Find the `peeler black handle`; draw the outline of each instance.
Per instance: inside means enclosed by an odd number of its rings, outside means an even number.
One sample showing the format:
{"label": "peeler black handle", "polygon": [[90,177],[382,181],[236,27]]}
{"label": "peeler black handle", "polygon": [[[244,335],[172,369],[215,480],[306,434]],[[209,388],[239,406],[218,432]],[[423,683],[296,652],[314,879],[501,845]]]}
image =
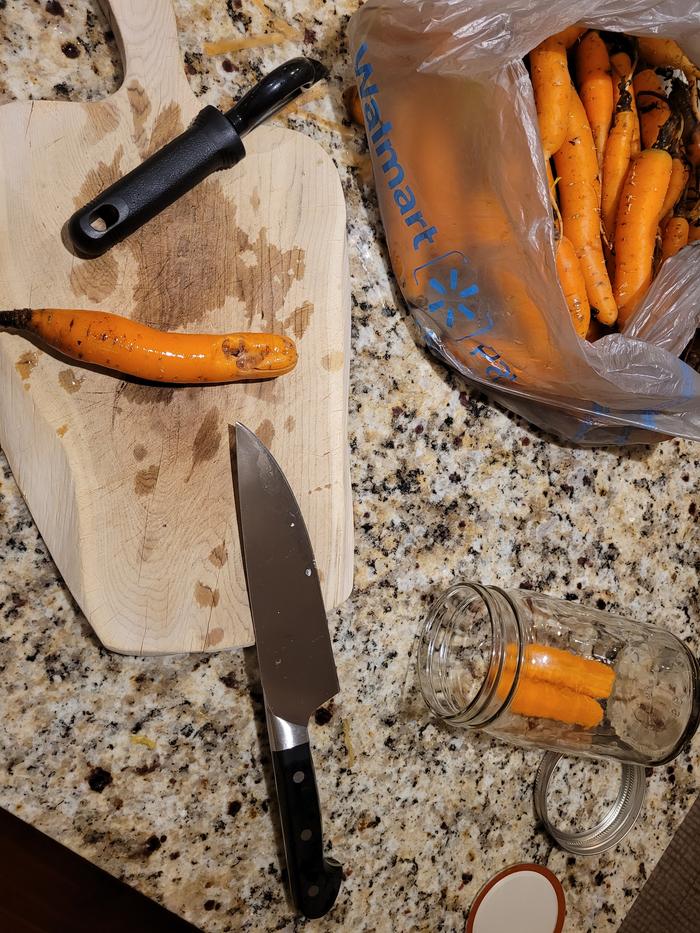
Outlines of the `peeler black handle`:
{"label": "peeler black handle", "polygon": [[67,226],[70,238],[77,252],[88,257],[97,257],[132,233],[191,189],[214,171],[232,166],[245,157],[245,148],[239,135],[225,115],[212,106],[206,106],[195,118],[189,128],[73,214]]}
{"label": "peeler black handle", "polygon": [[225,114],[211,106],[205,107],[197,116],[188,129],[72,215],[66,228],[75,251],[86,257],[97,257],[135,231],[215,171],[233,166],[244,158],[246,152],[241,138],[327,74],[321,63],[302,57],[286,62],[267,75]]}

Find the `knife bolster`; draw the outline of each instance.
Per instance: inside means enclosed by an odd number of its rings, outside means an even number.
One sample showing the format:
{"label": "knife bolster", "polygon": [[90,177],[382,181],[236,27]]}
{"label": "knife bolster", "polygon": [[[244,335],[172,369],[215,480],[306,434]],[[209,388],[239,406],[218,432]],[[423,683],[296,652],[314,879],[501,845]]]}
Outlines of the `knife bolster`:
{"label": "knife bolster", "polygon": [[289,722],[266,709],[268,732],[270,747],[273,752],[292,749],[309,742],[308,726]]}

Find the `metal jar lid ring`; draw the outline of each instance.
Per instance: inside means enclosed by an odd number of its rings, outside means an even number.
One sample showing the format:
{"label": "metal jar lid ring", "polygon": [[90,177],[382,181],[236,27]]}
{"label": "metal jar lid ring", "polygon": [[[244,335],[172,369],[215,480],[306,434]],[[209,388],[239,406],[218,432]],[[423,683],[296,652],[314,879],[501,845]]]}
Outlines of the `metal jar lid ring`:
{"label": "metal jar lid ring", "polygon": [[597,855],[617,845],[629,832],[639,816],[647,787],[644,766],[621,763],[621,782],[617,797],[598,824],[588,830],[575,832],[559,829],[553,825],[549,817],[547,805],[547,792],[551,777],[562,755],[552,752],[545,752],[537,772],[534,787],[534,799],[536,814],[552,837],[562,849],[575,855]]}

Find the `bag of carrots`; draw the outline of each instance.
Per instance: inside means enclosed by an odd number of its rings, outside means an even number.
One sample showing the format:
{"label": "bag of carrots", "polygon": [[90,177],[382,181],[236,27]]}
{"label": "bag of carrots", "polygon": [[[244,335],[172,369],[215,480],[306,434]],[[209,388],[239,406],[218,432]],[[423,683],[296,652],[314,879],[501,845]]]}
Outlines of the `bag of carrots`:
{"label": "bag of carrots", "polygon": [[507,407],[564,439],[587,445],[649,443],[672,435],[700,439],[700,375],[680,358],[700,324],[700,0],[628,0],[590,0],[581,6],[565,0],[368,0],[350,22],[349,31],[357,90],[352,111],[364,123],[391,260],[400,287],[433,352]]}

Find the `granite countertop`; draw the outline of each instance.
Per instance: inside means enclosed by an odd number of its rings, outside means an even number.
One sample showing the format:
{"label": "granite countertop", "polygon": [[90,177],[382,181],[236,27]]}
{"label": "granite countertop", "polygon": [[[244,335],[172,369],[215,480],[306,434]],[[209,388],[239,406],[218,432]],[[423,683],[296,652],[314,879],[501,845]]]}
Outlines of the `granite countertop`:
{"label": "granite countertop", "polygon": [[[302,5],[269,0],[274,13],[300,28],[303,52],[316,54],[332,67],[329,99],[314,100],[287,122],[317,139],[336,161],[347,198],[353,297],[350,436],[356,538],[355,593],[329,620],[342,689],[312,726],[326,834],[347,875],[334,911],[312,928],[389,931],[463,930],[469,906],[484,880],[509,863],[533,861],[548,865],[563,882],[571,932],[615,930],[697,793],[700,763],[698,740],[671,765],[652,772],[643,817],[620,847],[598,858],[573,858],[555,848],[533,817],[532,784],[540,756],[473,734],[451,732],[431,722],[414,691],[414,637],[431,595],[459,577],[540,590],[666,627],[700,651],[698,584],[698,445],[678,440],[626,451],[578,450],[555,443],[470,390],[420,347],[389,272],[361,131],[343,124],[342,92],[352,79],[343,30],[358,0],[316,0]],[[300,929],[285,897],[257,687],[254,650],[170,658],[126,658],[103,651],[58,576],[3,458],[0,494],[0,668],[2,672],[0,804],[209,932]],[[117,88],[120,78],[119,55],[95,0],[0,0],[0,99],[98,97]],[[300,48],[290,43],[211,59],[202,53],[202,41],[266,29],[263,4],[249,0],[178,0],[176,6],[186,71],[197,94],[214,105],[235,96],[262,66],[277,64]]]}

